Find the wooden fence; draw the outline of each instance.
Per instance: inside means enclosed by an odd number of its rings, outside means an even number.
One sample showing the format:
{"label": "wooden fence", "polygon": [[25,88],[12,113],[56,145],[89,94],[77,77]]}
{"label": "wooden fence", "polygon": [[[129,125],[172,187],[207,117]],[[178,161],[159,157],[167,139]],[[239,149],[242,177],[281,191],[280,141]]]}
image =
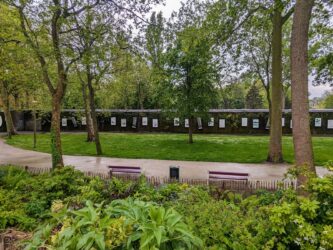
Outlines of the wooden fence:
{"label": "wooden fence", "polygon": [[[260,180],[250,179],[246,181],[242,180],[217,180],[201,179],[181,178],[178,180],[165,177],[145,176],[146,181],[151,184],[155,186],[159,186],[164,184],[173,183],[180,183],[184,184],[193,185],[212,186],[227,190],[242,191],[266,190],[271,191],[282,189],[283,190],[291,188],[296,189],[297,183],[297,179],[276,179]],[[85,176],[94,177],[98,177],[104,180],[111,180],[112,177],[120,179],[126,181],[137,181],[139,177],[131,175],[115,174],[111,177],[108,173],[96,172],[86,172],[82,171]],[[24,169],[29,172],[33,174],[40,174],[49,172],[52,170],[49,168],[35,168],[26,166]]]}

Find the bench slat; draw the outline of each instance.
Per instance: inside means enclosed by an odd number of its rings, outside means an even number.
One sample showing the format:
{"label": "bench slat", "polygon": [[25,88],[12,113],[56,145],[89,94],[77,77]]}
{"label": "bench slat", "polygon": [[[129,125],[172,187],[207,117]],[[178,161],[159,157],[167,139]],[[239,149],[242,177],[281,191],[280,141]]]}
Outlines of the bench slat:
{"label": "bench slat", "polygon": [[113,170],[112,173],[141,173],[141,171],[131,170]]}
{"label": "bench slat", "polygon": [[222,180],[248,180],[248,178],[235,177],[235,178],[230,177],[216,176],[209,176],[209,179]]}
{"label": "bench slat", "polygon": [[132,166],[108,166],[108,168],[113,169],[135,169],[140,170],[141,168],[140,167]]}
{"label": "bench slat", "polygon": [[113,174],[136,175],[141,175],[141,168],[136,166],[109,166],[107,167],[111,170],[110,171],[109,173],[111,177]]}
{"label": "bench slat", "polygon": [[220,175],[233,176],[249,176],[249,174],[247,173],[243,173],[231,172],[227,172],[213,171],[209,171],[209,174],[212,175],[212,174],[216,175]]}

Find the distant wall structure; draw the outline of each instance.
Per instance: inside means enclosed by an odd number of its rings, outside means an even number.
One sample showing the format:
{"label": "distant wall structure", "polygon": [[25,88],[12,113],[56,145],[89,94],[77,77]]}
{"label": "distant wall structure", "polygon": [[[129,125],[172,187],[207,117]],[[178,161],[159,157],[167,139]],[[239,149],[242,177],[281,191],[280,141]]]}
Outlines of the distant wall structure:
{"label": "distant wall structure", "polygon": [[[179,117],[156,109],[152,110],[121,110],[111,109],[109,110],[97,110],[99,127],[100,131],[111,132],[159,132],[186,133],[188,130],[188,119]],[[197,118],[195,124],[195,133],[237,134],[269,134],[269,112],[265,109],[211,109],[206,117]],[[333,135],[333,109],[321,109],[319,110],[310,110],[311,124],[311,130],[314,135]],[[63,110],[61,114],[61,125],[62,131],[85,131],[86,125],[84,114],[84,110]],[[13,111],[14,123],[18,131],[32,131],[33,127],[32,115],[32,111]],[[47,132],[50,130],[51,112],[39,112],[37,123],[38,130]],[[292,134],[291,110],[287,109],[283,111],[283,117],[281,121],[284,134]],[[4,115],[0,111],[0,132],[6,131]]]}

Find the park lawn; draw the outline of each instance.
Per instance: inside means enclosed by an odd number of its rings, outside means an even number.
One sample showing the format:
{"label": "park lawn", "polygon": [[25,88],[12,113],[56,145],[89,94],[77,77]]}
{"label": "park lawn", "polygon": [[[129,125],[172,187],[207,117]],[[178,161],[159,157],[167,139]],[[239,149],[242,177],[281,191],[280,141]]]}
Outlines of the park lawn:
{"label": "park lawn", "polygon": [[[101,133],[101,140],[103,152],[103,156],[122,158],[137,158],[154,159],[177,160],[207,161],[218,162],[259,163],[266,161],[269,140],[269,136],[229,135],[206,134],[194,135],[194,144],[190,145],[187,141],[188,138],[186,134],[160,134],[156,133],[147,134],[119,133]],[[95,156],[95,147],[94,143],[85,142],[86,136],[84,133],[75,133],[71,134],[65,133],[62,136],[63,153],[67,155],[82,155]],[[333,159],[333,137],[313,137],[313,143],[316,165],[323,165],[328,161]],[[24,134],[15,136],[11,139],[7,139],[7,143],[14,146],[26,149],[33,149],[33,134]],[[50,153],[51,149],[50,144],[50,134],[37,134],[37,146],[36,151],[46,152]],[[293,154],[292,137],[286,135],[283,139],[283,152],[285,160],[291,164],[293,161]]]}

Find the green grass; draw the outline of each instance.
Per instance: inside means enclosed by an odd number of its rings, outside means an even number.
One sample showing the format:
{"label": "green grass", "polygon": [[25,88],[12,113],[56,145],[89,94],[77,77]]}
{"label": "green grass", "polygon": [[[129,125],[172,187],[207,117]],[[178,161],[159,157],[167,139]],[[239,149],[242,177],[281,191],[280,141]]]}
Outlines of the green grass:
{"label": "green grass", "polygon": [[[187,134],[137,134],[115,133],[101,133],[101,140],[104,156],[123,158],[136,158],[157,159],[180,160],[206,161],[223,162],[258,163],[266,161],[269,136],[250,136],[228,135],[194,135],[194,145],[187,144]],[[84,133],[71,134],[62,134],[63,153],[67,155],[87,155],[91,156],[95,155],[95,144],[85,142],[86,136]],[[313,142],[316,165],[323,165],[329,160],[333,159],[333,137],[314,137]],[[8,144],[26,149],[32,149],[33,141],[33,136],[29,134],[18,135],[7,141]],[[293,152],[292,139],[289,135],[283,138],[283,149],[284,159],[291,164],[293,160]],[[36,151],[46,152],[50,153],[50,134],[38,134]]]}

